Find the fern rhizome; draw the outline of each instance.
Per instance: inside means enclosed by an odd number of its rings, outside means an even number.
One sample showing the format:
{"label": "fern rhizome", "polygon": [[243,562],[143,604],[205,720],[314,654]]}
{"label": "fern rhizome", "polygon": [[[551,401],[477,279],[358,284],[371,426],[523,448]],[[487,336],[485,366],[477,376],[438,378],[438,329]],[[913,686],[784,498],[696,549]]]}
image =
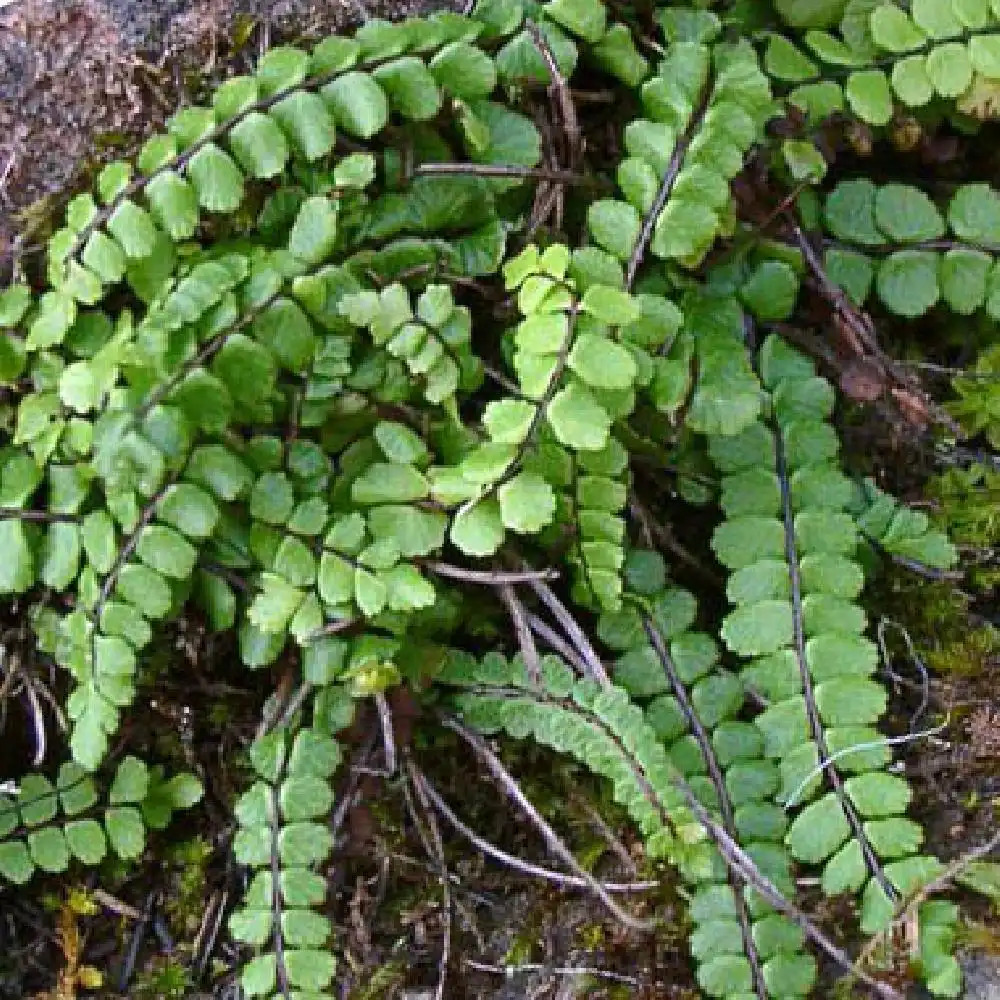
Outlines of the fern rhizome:
{"label": "fern rhizome", "polygon": [[[127,757],[115,767],[115,737],[142,684],[154,635],[186,613],[235,636],[246,669],[291,664],[298,684],[272,703],[250,752],[231,850],[248,877],[228,930],[246,949],[241,986],[248,997],[333,997],[338,947],[325,910],[342,733],[360,700],[373,699],[386,732],[385,764],[402,768],[428,813],[448,808],[392,735],[388,690],[405,684],[519,801],[522,793],[480,734],[537,740],[603,776],[642,836],[649,861],[672,865],[689,905],[691,954],[702,995],[735,1000],[802,998],[818,988],[821,964],[885,998],[903,995],[874,962],[856,963],[812,915],[819,893],[853,903],[858,939],[906,927],[911,970],[938,996],[959,995],[955,905],[928,892],[944,870],[907,812],[912,792],[893,760],[879,653],[862,600],[865,583],[888,561],[935,576],[954,566],[956,550],[923,514],[898,503],[841,453],[839,399],[924,439],[961,430],[881,348],[871,313],[898,324],[936,309],[1000,319],[1000,195],[985,183],[926,188],[843,173],[828,180],[822,124],[852,119],[878,141],[919,112],[925,125],[956,120],[970,134],[1000,94],[1000,5],[983,0],[786,0],[634,10],[590,0],[481,0],[470,13],[367,23],[352,35],[267,51],[252,74],[226,79],[205,104],[181,108],[131,162],[106,165],[91,192],[73,198],[38,270],[28,265],[0,295],[0,367],[4,419],[0,471],[0,587],[31,619],[39,650],[66,672],[71,759],[53,776],[30,774],[0,804],[0,879],[21,884],[35,872],[140,855],[145,834],[200,798],[200,782]],[[631,919],[563,849],[562,861],[621,917]],[[488,650],[476,618],[511,638]],[[984,428],[969,382],[961,402]],[[817,301],[832,321],[816,330]]]}

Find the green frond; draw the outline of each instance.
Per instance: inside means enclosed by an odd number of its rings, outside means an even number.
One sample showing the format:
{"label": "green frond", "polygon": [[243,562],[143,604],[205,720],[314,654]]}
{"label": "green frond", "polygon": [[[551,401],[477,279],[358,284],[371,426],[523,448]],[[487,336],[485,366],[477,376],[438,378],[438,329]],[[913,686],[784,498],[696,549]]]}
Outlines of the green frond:
{"label": "green frond", "polygon": [[[792,818],[784,841],[796,861],[817,867],[826,894],[860,893],[862,930],[869,934],[886,928],[900,899],[939,869],[938,860],[919,854],[923,836],[919,826],[904,816],[912,794],[904,778],[885,770],[892,757],[875,727],[886,708],[886,693],[873,677],[878,665],[878,649],[865,635],[866,615],[856,602],[865,578],[857,561],[861,525],[852,512],[855,488],[837,467],[838,439],[828,422],[835,398],[831,385],[816,375],[812,363],[772,335],[762,346],[757,363],[769,398],[769,414],[737,436],[709,439],[710,453],[722,476],[722,505],[726,518],[713,534],[713,550],[730,574],[726,592],[734,607],[722,625],[722,638],[731,651],[748,661],[742,672],[746,684],[767,699],[768,705],[755,719],[764,755],[775,767],[771,796]],[[874,534],[880,527],[872,516],[867,529]],[[884,497],[891,512],[897,505]]]}
{"label": "green frond", "polygon": [[25,884],[36,873],[61,874],[77,862],[90,866],[99,865],[110,852],[123,861],[137,861],[145,849],[147,829],[162,830],[170,823],[174,812],[194,806],[202,797],[202,785],[193,774],[181,773],[167,779],[162,767],[151,768],[134,756],[126,756],[118,766],[107,788],[100,787],[93,777],[74,761],[62,764],[54,781],[40,773],[30,773],[20,780],[15,794],[0,794],[0,883]]}
{"label": "green frond", "polygon": [[333,849],[332,837],[324,820],[334,801],[330,782],[342,759],[338,744],[316,727],[287,730],[281,727],[257,739],[249,752],[255,780],[235,804],[238,827],[232,848],[237,861],[248,868],[252,876],[239,908],[229,918],[229,929],[236,940],[255,949],[257,955],[243,966],[240,982],[248,997],[287,997],[289,989],[316,997],[331,997],[336,964],[327,943],[332,930],[329,918],[317,911],[327,897],[327,883],[319,871]]}

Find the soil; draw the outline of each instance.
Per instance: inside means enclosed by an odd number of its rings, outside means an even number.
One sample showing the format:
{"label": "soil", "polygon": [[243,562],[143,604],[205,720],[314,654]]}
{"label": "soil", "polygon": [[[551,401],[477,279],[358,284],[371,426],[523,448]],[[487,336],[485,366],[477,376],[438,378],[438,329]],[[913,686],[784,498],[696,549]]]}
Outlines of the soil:
{"label": "soil", "polygon": [[131,150],[178,107],[196,100],[203,89],[243,68],[277,40],[303,40],[322,36],[369,17],[393,18],[444,4],[429,0],[0,0],[0,264],[5,243],[18,232],[30,234],[35,217],[48,214],[39,200],[72,192],[90,167]]}

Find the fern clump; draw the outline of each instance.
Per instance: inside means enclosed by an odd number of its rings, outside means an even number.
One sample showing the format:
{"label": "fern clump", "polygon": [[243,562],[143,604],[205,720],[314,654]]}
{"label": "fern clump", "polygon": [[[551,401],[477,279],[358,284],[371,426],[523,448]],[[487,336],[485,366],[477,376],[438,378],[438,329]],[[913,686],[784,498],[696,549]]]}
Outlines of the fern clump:
{"label": "fern clump", "polygon": [[[897,331],[936,308],[988,322],[999,316],[997,193],[978,181],[942,190],[852,175],[822,180],[829,164],[802,132],[842,111],[879,130],[903,107],[929,106],[939,120],[981,114],[981,95],[999,73],[997,12],[986,3],[764,2],[715,12],[671,3],[652,19],[591,0],[482,0],[470,14],[378,21],[309,48],[284,44],[170,119],[131,162],[112,162],[70,203],[42,261],[0,292],[0,594],[27,611],[39,648],[66,676],[70,759],[56,775],[32,774],[0,806],[0,877],[8,882],[142,852],[144,834],[199,799],[200,784],[125,756],[100,807],[100,769],[117,754],[122,722],[148,683],[156,640],[190,615],[233,639],[234,655],[248,671],[280,671],[283,682],[247,752],[246,787],[234,802],[233,854],[248,882],[227,926],[245,952],[241,983],[249,997],[324,997],[340,992],[326,873],[337,860],[329,827],[344,731],[367,699],[377,706],[388,770],[398,764],[430,816],[414,744],[397,753],[390,690],[402,685],[451,727],[538,741],[602,775],[642,836],[648,859],[675,867],[690,902],[692,957],[704,996],[783,1000],[822,991],[820,952],[888,998],[900,994],[834,944],[805,909],[804,878],[858,909],[858,936],[888,935],[898,920],[916,921],[913,964],[936,995],[958,996],[954,904],[927,897],[944,870],[907,812],[913,796],[879,727],[889,706],[863,588],[885,557],[906,568],[947,577],[958,553],[927,515],[898,502],[840,442],[836,390],[796,341],[836,372],[845,355],[878,368],[881,402],[929,438],[933,406],[912,417],[918,387],[881,354],[875,320]],[[991,441],[997,420],[987,393],[960,379],[952,412]],[[837,344],[803,334],[816,322],[816,291],[839,320]],[[791,185],[762,210],[745,193]]]}

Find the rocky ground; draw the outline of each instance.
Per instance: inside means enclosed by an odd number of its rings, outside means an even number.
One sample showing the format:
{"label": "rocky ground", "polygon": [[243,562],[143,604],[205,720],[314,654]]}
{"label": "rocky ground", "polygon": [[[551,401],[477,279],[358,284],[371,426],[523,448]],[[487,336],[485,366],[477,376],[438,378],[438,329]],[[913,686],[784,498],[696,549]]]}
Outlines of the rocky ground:
{"label": "rocky ground", "polygon": [[316,37],[371,16],[397,17],[429,5],[427,0],[0,0],[0,267],[17,232],[29,244],[37,222],[48,215],[48,198],[66,190],[90,165],[133,148],[138,138],[150,133],[173,109],[196,98],[201,90],[251,61],[274,40]]}

